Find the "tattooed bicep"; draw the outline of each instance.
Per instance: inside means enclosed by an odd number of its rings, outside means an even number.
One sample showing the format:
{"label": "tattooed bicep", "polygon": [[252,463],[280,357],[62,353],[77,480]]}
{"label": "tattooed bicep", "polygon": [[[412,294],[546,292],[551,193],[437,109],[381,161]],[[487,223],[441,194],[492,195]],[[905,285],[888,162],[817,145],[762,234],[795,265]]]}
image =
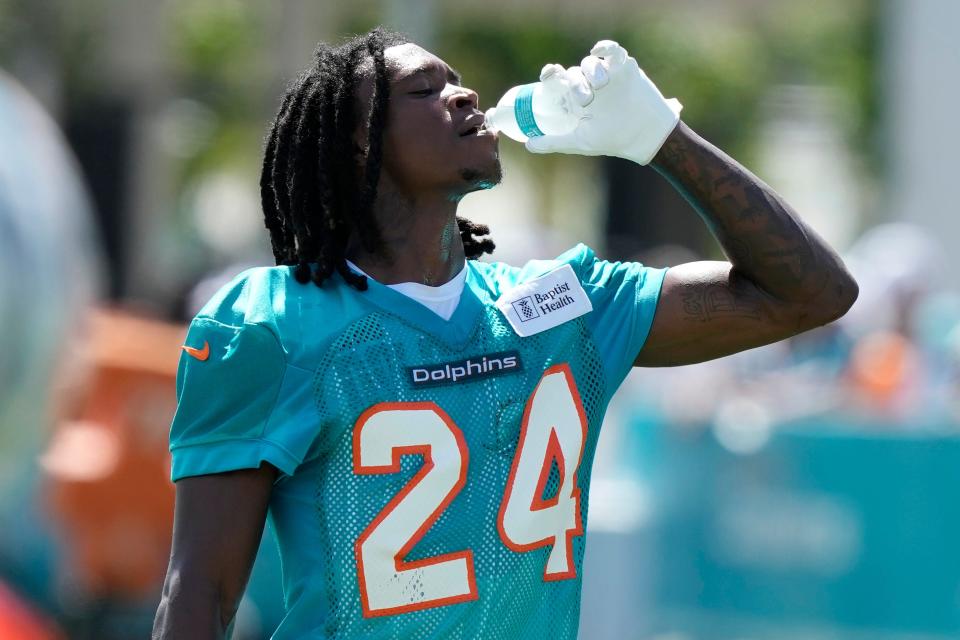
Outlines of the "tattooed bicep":
{"label": "tattooed bicep", "polygon": [[701,362],[780,340],[798,332],[796,317],[798,310],[775,300],[725,262],[693,262],[671,268],[666,275],[652,326],[645,345],[636,359],[637,366],[668,366]]}

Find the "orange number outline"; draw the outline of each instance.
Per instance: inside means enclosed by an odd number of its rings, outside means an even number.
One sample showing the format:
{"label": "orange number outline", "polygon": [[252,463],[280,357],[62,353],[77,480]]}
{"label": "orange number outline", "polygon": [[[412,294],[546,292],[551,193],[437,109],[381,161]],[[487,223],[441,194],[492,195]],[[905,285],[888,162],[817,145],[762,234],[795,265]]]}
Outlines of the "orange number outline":
{"label": "orange number outline", "polygon": [[[400,472],[401,457],[405,455],[423,455],[424,464],[414,477],[395,495],[358,537],[354,547],[358,568],[358,575],[363,616],[372,617],[392,615],[479,599],[472,550],[454,552],[410,562],[402,560],[424,536],[465,485],[469,460],[469,453],[463,434],[453,421],[439,406],[432,402],[383,402],[370,407],[359,418],[353,431],[353,453],[354,473],[358,475],[374,475]],[[413,489],[428,476],[434,467],[431,444],[392,448],[392,465],[362,465],[360,454],[360,434],[367,421],[378,413],[386,411],[412,411],[429,410],[437,414],[455,437],[460,454],[460,472],[458,480],[437,507],[393,557],[397,572],[463,559],[466,563],[469,593],[381,609],[370,609],[363,567],[362,545],[372,533]]]}
{"label": "orange number outline", "polygon": [[[507,506],[511,498],[521,455],[524,448],[532,407],[543,381],[547,376],[562,372],[576,407],[582,432],[581,444],[576,464],[573,468],[573,475],[571,496],[575,504],[575,527],[567,530],[565,534],[568,567],[566,571],[557,573],[548,573],[548,568],[545,562],[543,581],[555,581],[576,578],[576,572],[572,544],[573,538],[583,534],[578,474],[587,438],[587,421],[581,398],[568,363],[562,363],[550,367],[543,374],[534,391],[528,399],[522,419],[520,436],[498,515],[497,524],[499,534],[502,541],[507,547],[516,552],[524,552],[558,543],[559,536],[547,536],[540,540],[525,544],[517,544],[508,537],[503,524]],[[563,485],[566,470],[555,427],[551,426],[551,431],[536,491],[530,506],[530,511],[539,511],[555,505],[559,500],[559,492]],[[549,500],[542,500],[542,493],[550,473],[550,465],[554,455],[557,460],[561,479],[557,494]]]}

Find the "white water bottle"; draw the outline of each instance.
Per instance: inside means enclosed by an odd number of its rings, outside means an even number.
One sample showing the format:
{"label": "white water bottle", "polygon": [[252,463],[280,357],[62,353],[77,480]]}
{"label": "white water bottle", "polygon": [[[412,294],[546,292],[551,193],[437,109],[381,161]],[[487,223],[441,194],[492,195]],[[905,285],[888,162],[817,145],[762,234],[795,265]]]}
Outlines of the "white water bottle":
{"label": "white water bottle", "polygon": [[563,68],[558,65],[550,65],[551,71],[545,69],[540,82],[516,86],[507,91],[497,104],[485,113],[485,122],[487,127],[497,129],[516,141],[523,143],[529,138],[546,135],[560,135],[568,133],[575,129],[580,119],[579,111],[570,100],[566,85],[558,74],[563,74]]}

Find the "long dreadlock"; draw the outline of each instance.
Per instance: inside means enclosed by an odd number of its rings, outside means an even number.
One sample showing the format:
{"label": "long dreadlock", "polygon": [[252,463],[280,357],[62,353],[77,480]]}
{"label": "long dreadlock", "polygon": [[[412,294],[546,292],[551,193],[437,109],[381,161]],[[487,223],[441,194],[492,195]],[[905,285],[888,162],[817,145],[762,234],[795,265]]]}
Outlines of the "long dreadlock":
{"label": "long dreadlock", "polygon": [[[365,35],[358,36],[337,47],[321,43],[315,53],[314,65],[302,73],[288,88],[268,137],[260,183],[262,207],[277,264],[295,266],[294,274],[299,283],[313,282],[319,286],[336,271],[350,285],[362,291],[367,288],[366,278],[349,270],[344,255],[349,238],[355,232],[364,250],[373,253],[383,252],[384,245],[373,211],[380,174],[389,96],[389,77],[383,50],[408,41],[401,35],[378,27]],[[367,152],[363,174],[357,179],[353,133],[357,123],[356,92],[360,79],[356,70],[369,57],[373,61],[374,85],[367,125]],[[487,226],[456,217],[467,258],[476,258],[495,249]]]}

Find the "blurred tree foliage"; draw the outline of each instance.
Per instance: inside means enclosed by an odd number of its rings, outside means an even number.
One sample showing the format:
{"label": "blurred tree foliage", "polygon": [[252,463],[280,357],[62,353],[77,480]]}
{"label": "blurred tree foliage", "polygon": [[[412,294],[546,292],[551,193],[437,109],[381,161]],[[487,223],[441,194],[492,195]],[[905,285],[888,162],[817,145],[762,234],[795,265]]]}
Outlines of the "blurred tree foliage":
{"label": "blurred tree foliage", "polygon": [[749,161],[763,101],[772,85],[789,84],[826,85],[840,92],[847,108],[843,124],[854,147],[869,155],[878,152],[872,140],[877,123],[879,99],[877,81],[879,10],[874,2],[850,0],[838,11],[836,2],[774,3],[777,7],[737,15],[735,19],[716,21],[693,10],[680,8],[669,12],[644,9],[625,12],[624,19],[586,27],[570,22],[544,21],[542,14],[515,10],[508,19],[491,21],[458,18],[452,10],[442,21],[436,51],[460,69],[469,85],[479,91],[483,103],[494,103],[508,86],[535,81],[544,63],[578,64],[598,38],[611,38],[623,44],[667,96],[677,96],[684,104],[683,118],[726,150]]}
{"label": "blurred tree foliage", "polygon": [[103,31],[109,0],[91,0],[80,3],[54,2],[28,2],[12,0],[0,0],[0,66],[27,74],[55,72],[59,92],[67,99],[85,99],[109,88],[103,84],[109,79],[101,72],[105,53]]}
{"label": "blurred tree foliage", "polygon": [[455,61],[468,84],[478,90],[484,102],[494,103],[508,86],[536,80],[543,64],[556,61],[567,67],[578,63],[600,36],[617,40],[634,56],[667,96],[679,96],[685,104],[684,118],[713,135],[717,142],[735,152],[745,152],[754,110],[763,87],[763,78],[752,71],[749,63],[752,52],[751,38],[743,37],[712,48],[706,39],[677,39],[675,30],[665,21],[651,22],[640,32],[616,26],[599,33],[560,29],[553,25],[548,28],[534,20],[519,19],[505,24],[474,23],[446,24],[437,48],[448,61]]}
{"label": "blurred tree foliage", "polygon": [[875,174],[882,174],[884,169],[880,128],[882,114],[882,21],[884,17],[883,3],[867,0],[849,0],[845,3],[823,2],[788,3],[775,12],[767,12],[757,17],[760,43],[766,53],[773,80],[778,83],[823,85],[834,89],[842,101],[842,124],[852,148],[868,163]]}
{"label": "blurred tree foliage", "polygon": [[[479,91],[482,109],[491,106],[508,87],[536,80],[544,63],[577,64],[599,38],[612,38],[623,44],[667,96],[677,96],[685,104],[683,118],[706,137],[753,167],[767,100],[777,85],[825,86],[842,99],[842,126],[853,148],[875,168],[879,168],[876,139],[878,102],[877,76],[879,16],[876,4],[865,0],[832,1],[810,0],[803,3],[776,2],[729,9],[717,5],[706,11],[694,4],[659,7],[624,5],[623,11],[586,21],[551,15],[519,3],[495,12],[454,3],[436,3],[439,14],[429,48],[460,70],[466,84]],[[217,112],[219,127],[207,146],[181,165],[180,178],[187,184],[205,171],[247,156],[250,163],[259,161],[259,142],[268,115],[262,113],[264,87],[273,86],[257,63],[266,48],[271,46],[263,31],[264,7],[235,0],[180,0],[175,3],[172,52],[176,57],[181,90]],[[360,2],[343,8],[337,34],[362,33],[382,21],[382,4]],[[530,176],[544,185],[540,192],[549,194],[550,181],[560,165],[582,159],[548,155],[527,164]],[[716,246],[692,217],[686,231],[664,235],[684,237],[708,254]],[[310,52],[303,51],[303,62],[308,65]],[[529,161],[522,153],[514,161]]]}
{"label": "blurred tree foliage", "polygon": [[[765,99],[774,85],[804,84],[831,87],[843,102],[843,125],[852,147],[878,171],[883,169],[877,132],[880,109],[878,71],[881,8],[871,0],[808,0],[804,2],[647,4],[626,3],[586,21],[554,14],[519,3],[495,11],[458,2],[436,3],[438,13],[431,49],[461,71],[467,84],[479,91],[483,108],[491,105],[509,86],[536,80],[543,63],[577,64],[598,38],[613,38],[624,44],[667,96],[677,96],[685,104],[683,118],[713,141],[751,164]],[[274,12],[285,11],[286,3],[252,3],[239,0],[172,0],[164,5],[164,47],[156,68],[162,69],[172,98],[183,98],[209,116],[204,137],[174,160],[174,177],[180,191],[210,172],[233,166],[252,172],[259,163],[263,134],[278,100],[277,89],[275,48],[282,37]],[[107,44],[115,0],[28,2],[0,0],[0,65],[9,64],[25,51],[40,52],[60,73],[61,92],[67,105],[112,90],[108,57],[118,52]],[[318,31],[363,32],[382,20],[384,3],[359,1],[338,8],[338,26],[318,25]],[[548,171],[553,163],[575,161],[557,157],[539,162],[538,171]],[[311,51],[303,51],[303,65],[309,64]]]}
{"label": "blurred tree foliage", "polygon": [[263,115],[260,111],[263,101],[261,96],[269,70],[263,62],[263,52],[271,44],[261,27],[266,6],[234,0],[179,0],[171,3],[169,48],[176,83],[180,93],[210,110],[214,117],[214,129],[205,145],[194,155],[185,159],[178,173],[185,182],[209,170],[240,163],[247,164],[258,160],[260,139],[256,132],[265,128]]}
{"label": "blurred tree foliage", "polygon": [[16,32],[22,28],[18,23],[19,17],[13,9],[13,5],[12,0],[0,0],[0,60],[7,60],[11,55],[11,49],[13,45]]}
{"label": "blurred tree foliage", "polygon": [[[668,96],[678,96],[685,105],[684,118],[728,150],[749,160],[760,108],[768,87],[778,84],[813,84],[834,86],[846,102],[845,126],[853,146],[873,161],[880,157],[876,136],[879,111],[877,62],[879,53],[880,4],[866,0],[811,0],[802,3],[773,2],[704,11],[696,5],[676,4],[669,9],[624,3],[624,10],[590,22],[562,19],[519,4],[478,19],[477,10],[454,3],[439,4],[434,50],[461,70],[467,83],[478,90],[485,105],[489,105],[509,86],[535,80],[543,63],[577,64],[597,39],[608,36],[624,44]],[[265,33],[267,11],[283,11],[283,6],[227,0],[173,0],[168,3],[168,48],[176,91],[210,108],[218,116],[218,131],[187,165],[193,171],[239,151],[233,139],[264,128],[264,86],[273,86],[264,59],[277,34]],[[18,49],[42,46],[59,64],[70,95],[103,88],[104,77],[97,73],[104,24],[111,0],[91,0],[85,3],[0,1],[0,63],[15,57]],[[376,3],[362,2],[341,9],[341,33],[363,32],[381,21],[382,7]]]}

